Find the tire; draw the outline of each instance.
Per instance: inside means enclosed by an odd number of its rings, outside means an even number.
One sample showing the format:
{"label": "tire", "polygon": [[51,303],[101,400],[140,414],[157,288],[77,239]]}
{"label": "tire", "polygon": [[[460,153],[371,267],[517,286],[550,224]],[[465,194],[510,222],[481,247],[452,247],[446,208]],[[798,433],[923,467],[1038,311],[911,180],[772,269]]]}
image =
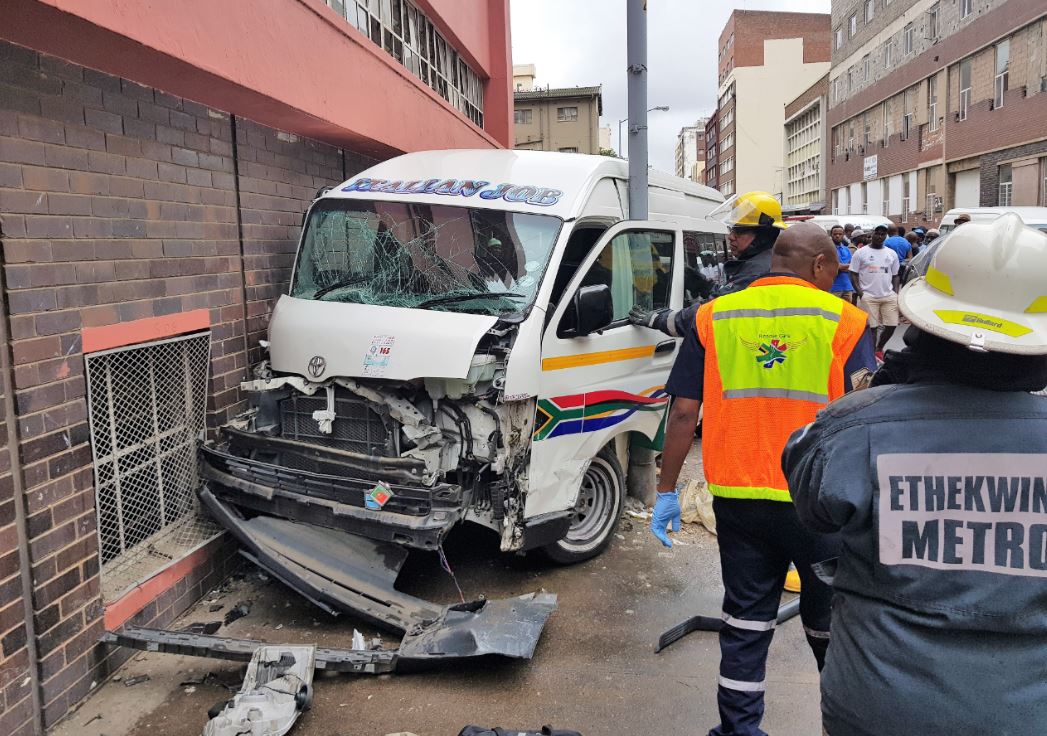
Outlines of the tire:
{"label": "tire", "polygon": [[625,476],[611,443],[603,448],[590,463],[583,476],[571,525],[565,537],[540,549],[552,561],[562,564],[575,564],[598,556],[610,545],[620,520],[625,489]]}

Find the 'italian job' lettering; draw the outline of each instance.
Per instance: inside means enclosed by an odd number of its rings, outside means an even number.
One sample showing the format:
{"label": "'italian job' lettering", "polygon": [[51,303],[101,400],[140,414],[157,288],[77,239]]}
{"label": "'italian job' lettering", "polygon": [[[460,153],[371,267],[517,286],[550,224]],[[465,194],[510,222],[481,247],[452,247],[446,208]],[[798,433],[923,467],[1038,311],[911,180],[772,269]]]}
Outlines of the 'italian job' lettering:
{"label": "'italian job' lettering", "polygon": [[502,183],[486,189],[491,182],[479,180],[435,179],[409,181],[374,179],[362,177],[354,180],[341,189],[345,192],[370,192],[392,194],[418,194],[472,197],[478,194],[482,200],[496,200],[500,199],[513,203],[524,203],[537,206],[551,206],[556,204],[564,193],[557,189],[507,183]]}
{"label": "'italian job' lettering", "polygon": [[882,565],[913,565],[949,570],[974,570],[1015,575],[1047,577],[1047,455],[1035,454],[894,454],[877,457],[879,489],[879,554]]}

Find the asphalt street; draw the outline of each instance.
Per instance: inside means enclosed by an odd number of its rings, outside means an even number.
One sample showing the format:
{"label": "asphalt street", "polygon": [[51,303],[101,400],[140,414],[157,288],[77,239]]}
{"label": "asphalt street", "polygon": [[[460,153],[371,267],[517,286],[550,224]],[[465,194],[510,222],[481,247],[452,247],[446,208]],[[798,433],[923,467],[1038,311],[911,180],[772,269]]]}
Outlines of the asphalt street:
{"label": "asphalt street", "polygon": [[[466,527],[450,538],[446,551],[466,597],[507,597],[543,589],[559,594],[559,606],[546,627],[532,661],[470,662],[447,671],[377,676],[321,676],[315,684],[314,708],[302,716],[291,733],[298,736],[381,735],[404,731],[424,736],[455,736],[466,723],[536,730],[545,724],[578,730],[585,736],[668,733],[703,734],[717,722],[715,695],[719,653],[715,634],[694,633],[657,656],[653,650],[659,633],[697,612],[716,616],[720,609],[721,586],[715,537],[699,526],[685,524],[671,552],[652,539],[644,521],[625,517],[610,551],[595,560],[573,567],[557,567],[526,557],[500,555],[494,536]],[[54,732],[56,736],[199,736],[206,722],[209,707],[231,696],[221,682],[239,688],[239,666],[215,660],[152,653],[138,654]],[[218,620],[236,603],[251,600],[251,614],[221,628],[218,635],[333,647],[350,647],[354,626],[369,637],[380,633],[347,617],[331,618],[280,584],[246,567],[246,576],[223,585],[214,604],[198,603],[173,628],[193,622]],[[766,729],[776,736],[809,736],[820,732],[817,671],[797,618],[777,629],[769,662]],[[434,556],[412,554],[397,586],[412,594],[446,603],[457,599],[455,587]],[[693,452],[684,473],[691,478],[701,473]],[[127,679],[144,673],[151,679],[128,688]],[[384,634],[383,645],[393,648],[398,639]]]}

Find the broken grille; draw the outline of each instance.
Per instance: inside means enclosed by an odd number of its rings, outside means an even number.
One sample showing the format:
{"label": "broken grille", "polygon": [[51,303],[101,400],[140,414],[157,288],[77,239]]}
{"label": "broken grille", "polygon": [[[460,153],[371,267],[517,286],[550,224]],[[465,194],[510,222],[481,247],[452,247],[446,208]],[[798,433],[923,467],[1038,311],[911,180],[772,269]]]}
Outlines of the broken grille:
{"label": "broken grille", "polygon": [[337,389],[335,395],[335,418],[331,434],[320,433],[319,422],[312,417],[314,412],[326,410],[327,404],[326,394],[322,393],[312,396],[293,395],[281,401],[281,436],[286,439],[300,440],[320,445],[369,455],[386,456],[395,455],[394,436],[381,416],[366,402],[349,394],[343,389]]}
{"label": "broken grille", "polygon": [[92,453],[94,460],[103,596],[107,602],[215,536],[220,529],[203,514],[198,504],[197,444],[205,425],[210,338],[207,332],[86,355]]}

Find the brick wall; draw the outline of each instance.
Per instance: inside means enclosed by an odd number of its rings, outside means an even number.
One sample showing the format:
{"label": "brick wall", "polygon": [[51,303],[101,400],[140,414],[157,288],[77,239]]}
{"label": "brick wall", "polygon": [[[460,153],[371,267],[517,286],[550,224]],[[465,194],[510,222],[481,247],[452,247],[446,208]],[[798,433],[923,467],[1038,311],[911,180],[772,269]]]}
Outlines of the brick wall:
{"label": "brick wall", "polygon": [[[0,42],[0,219],[3,229],[3,263],[25,498],[29,539],[36,629],[45,724],[53,724],[99,682],[113,663],[96,643],[103,630],[94,494],[80,329],[201,309],[209,310],[213,341],[207,424],[214,428],[243,406],[237,386],[247,367],[245,324],[252,345],[262,333],[274,299],[286,285],[302,214],[318,188],[362,169],[368,161],[318,142],[298,139],[184,99]],[[0,609],[0,633],[13,638],[3,640],[4,672],[19,670],[18,627],[10,605]],[[202,578],[167,596],[146,618],[168,620],[201,593]],[[9,536],[7,464],[0,456],[0,560],[7,560]],[[5,694],[5,712],[16,713],[25,705],[14,691]],[[0,561],[0,587],[14,590],[9,568]],[[234,162],[233,125],[239,134]],[[210,569],[220,575],[220,559]]]}
{"label": "brick wall", "polygon": [[[31,734],[33,729],[30,666],[27,632],[15,519],[15,504],[21,501],[15,497],[10,455],[7,448],[8,427],[0,412],[0,733],[12,735]],[[4,389],[0,383],[0,399]]]}
{"label": "brick wall", "polygon": [[[1047,140],[1042,140],[1037,142],[1011,148],[1005,149],[982,155],[980,171],[981,187],[980,206],[998,206],[999,165],[1031,157],[1042,157],[1047,156]],[[1037,204],[1036,198],[1031,201],[1015,202],[1013,204]],[[1022,192],[1028,200],[1030,192]],[[1043,186],[1041,182],[1036,180],[1035,184]],[[1037,179],[1039,179],[1039,170],[1037,166]],[[1015,183],[1015,194],[1019,184]]]}

